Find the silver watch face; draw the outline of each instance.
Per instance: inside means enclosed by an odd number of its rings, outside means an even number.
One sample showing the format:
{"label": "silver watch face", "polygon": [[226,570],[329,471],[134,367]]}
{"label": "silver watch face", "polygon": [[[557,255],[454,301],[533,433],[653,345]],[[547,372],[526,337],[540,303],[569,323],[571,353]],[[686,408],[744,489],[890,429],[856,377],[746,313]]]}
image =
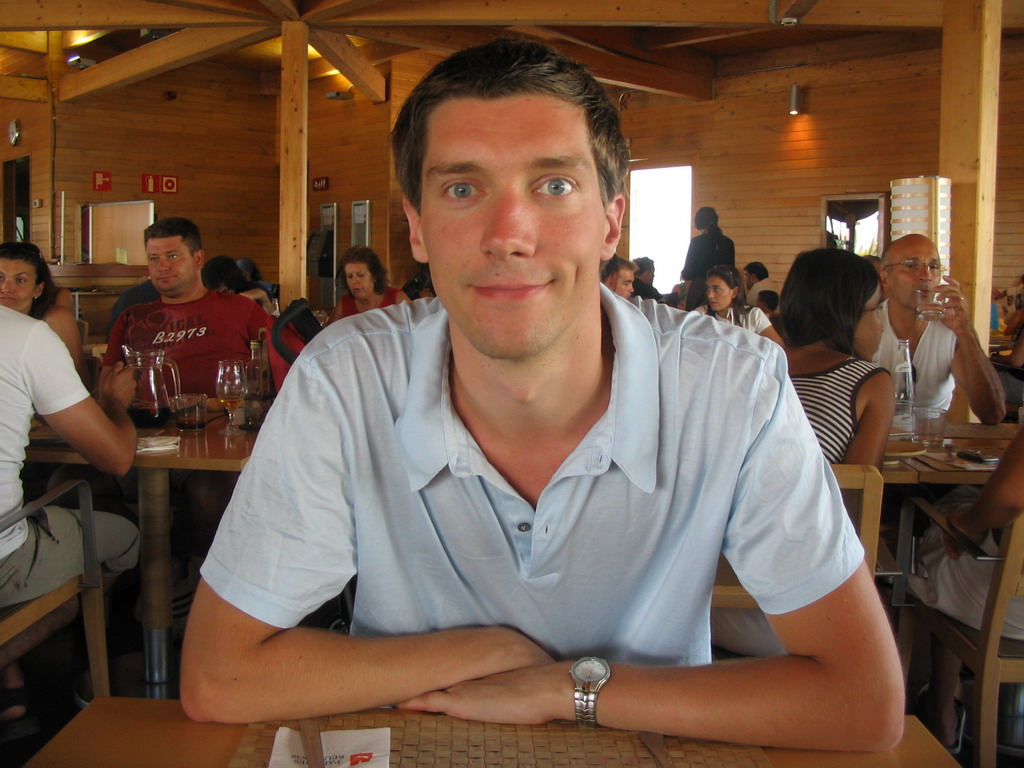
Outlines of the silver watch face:
{"label": "silver watch face", "polygon": [[599,660],[595,658],[586,658],[578,661],[573,668],[574,675],[581,680],[585,682],[595,682],[604,678],[607,674],[607,667]]}

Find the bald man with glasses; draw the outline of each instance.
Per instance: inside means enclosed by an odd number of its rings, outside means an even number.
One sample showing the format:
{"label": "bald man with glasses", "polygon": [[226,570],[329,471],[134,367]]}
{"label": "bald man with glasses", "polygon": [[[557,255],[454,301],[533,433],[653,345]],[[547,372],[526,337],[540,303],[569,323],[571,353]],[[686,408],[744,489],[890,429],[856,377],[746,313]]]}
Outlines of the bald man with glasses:
{"label": "bald man with glasses", "polygon": [[[1005,397],[1002,385],[983,350],[970,318],[967,301],[955,280],[941,277],[945,271],[935,245],[925,236],[912,234],[894,241],[883,251],[881,278],[887,297],[882,336],[874,361],[892,372],[896,362],[898,339],[909,339],[915,377],[915,404],[923,406],[949,408],[955,386],[966,394],[971,409],[983,423],[998,423],[1005,417]],[[937,302],[943,306],[942,318],[931,321],[918,317],[916,291],[926,287],[937,290]]]}

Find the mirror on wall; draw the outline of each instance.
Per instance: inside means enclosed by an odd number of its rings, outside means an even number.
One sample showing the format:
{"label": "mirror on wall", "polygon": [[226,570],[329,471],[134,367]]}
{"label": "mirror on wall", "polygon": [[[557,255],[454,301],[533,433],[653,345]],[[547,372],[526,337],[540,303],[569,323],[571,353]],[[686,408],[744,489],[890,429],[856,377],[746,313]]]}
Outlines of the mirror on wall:
{"label": "mirror on wall", "polygon": [[822,233],[821,245],[827,247],[838,247],[864,256],[873,255],[879,257],[888,240],[886,209],[886,193],[867,193],[863,194],[823,195],[821,201]]}

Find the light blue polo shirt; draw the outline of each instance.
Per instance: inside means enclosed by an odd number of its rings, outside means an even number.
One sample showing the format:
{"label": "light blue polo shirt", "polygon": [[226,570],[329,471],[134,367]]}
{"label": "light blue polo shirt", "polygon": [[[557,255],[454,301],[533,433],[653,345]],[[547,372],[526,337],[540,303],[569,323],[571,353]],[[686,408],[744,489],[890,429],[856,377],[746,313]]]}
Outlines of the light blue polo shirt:
{"label": "light blue polo shirt", "polygon": [[621,662],[685,666],[710,662],[709,603],[719,552],[723,550],[744,584],[768,613],[789,612],[830,593],[851,575],[864,556],[834,482],[786,374],[781,347],[742,329],[650,302],[629,303],[602,287],[602,307],[610,322],[616,352],[609,408],[565,461],[532,508],[493,468],[450,405],[448,318],[439,300],[421,300],[359,315],[324,329],[297,360],[261,432],[203,569],[203,577],[221,597],[252,616],[276,626],[289,627],[334,596],[359,572],[353,633],[366,636],[419,633],[457,627],[503,625],[518,629],[559,659],[594,653]]}

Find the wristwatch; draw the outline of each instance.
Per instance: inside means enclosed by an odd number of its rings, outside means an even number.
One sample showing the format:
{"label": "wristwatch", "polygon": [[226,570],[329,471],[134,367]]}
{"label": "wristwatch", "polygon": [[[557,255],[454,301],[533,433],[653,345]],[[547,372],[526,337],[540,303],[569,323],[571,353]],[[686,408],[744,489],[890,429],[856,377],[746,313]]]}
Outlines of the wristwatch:
{"label": "wristwatch", "polygon": [[598,692],[611,676],[611,669],[609,664],[605,659],[589,656],[578,659],[571,667],[570,673],[575,685],[574,694],[574,700],[576,720],[578,724],[592,727],[597,725],[596,710],[596,704]]}

